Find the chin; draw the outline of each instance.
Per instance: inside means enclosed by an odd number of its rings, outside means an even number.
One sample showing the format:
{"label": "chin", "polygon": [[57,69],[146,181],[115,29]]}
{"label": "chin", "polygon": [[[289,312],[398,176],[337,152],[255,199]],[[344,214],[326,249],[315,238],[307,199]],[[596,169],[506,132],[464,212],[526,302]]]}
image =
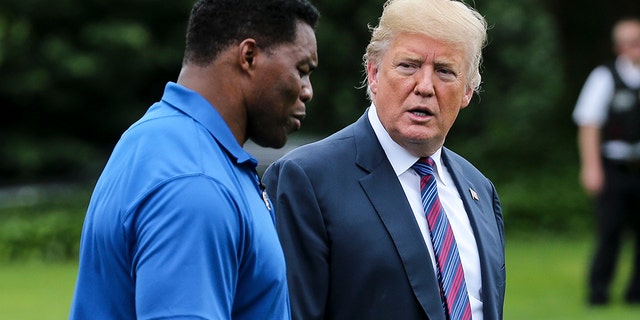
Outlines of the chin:
{"label": "chin", "polygon": [[284,147],[284,146],[286,143],[287,139],[286,138],[282,141],[277,143],[275,143],[269,146],[268,147],[276,149],[280,149],[280,148]]}
{"label": "chin", "polygon": [[277,149],[281,148],[286,144],[287,140],[287,136],[286,135],[282,136],[284,137],[272,138],[252,139],[256,144],[262,147],[268,148],[272,148]]}

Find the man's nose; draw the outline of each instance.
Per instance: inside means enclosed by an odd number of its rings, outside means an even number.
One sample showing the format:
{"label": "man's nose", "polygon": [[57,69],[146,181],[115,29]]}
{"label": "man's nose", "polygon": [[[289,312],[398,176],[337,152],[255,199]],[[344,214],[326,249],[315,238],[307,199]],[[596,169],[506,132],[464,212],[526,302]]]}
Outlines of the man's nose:
{"label": "man's nose", "polygon": [[313,96],[313,90],[311,82],[309,78],[308,78],[303,81],[302,91],[301,89],[300,97],[301,101],[305,102],[305,103],[311,100]]}
{"label": "man's nose", "polygon": [[414,75],[415,81],[414,93],[418,95],[424,96],[426,97],[434,95],[435,91],[433,85],[433,76],[434,72],[428,68],[424,68],[424,69],[418,72]]}

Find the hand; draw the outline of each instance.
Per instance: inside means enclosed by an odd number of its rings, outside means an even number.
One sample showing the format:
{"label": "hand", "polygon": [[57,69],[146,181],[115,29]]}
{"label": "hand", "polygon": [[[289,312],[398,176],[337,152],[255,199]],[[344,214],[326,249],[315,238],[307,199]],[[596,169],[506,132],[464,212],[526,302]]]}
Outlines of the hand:
{"label": "hand", "polygon": [[604,186],[605,181],[604,174],[602,167],[600,166],[589,167],[583,166],[581,172],[581,182],[583,187],[589,196],[595,196],[599,195],[602,191]]}

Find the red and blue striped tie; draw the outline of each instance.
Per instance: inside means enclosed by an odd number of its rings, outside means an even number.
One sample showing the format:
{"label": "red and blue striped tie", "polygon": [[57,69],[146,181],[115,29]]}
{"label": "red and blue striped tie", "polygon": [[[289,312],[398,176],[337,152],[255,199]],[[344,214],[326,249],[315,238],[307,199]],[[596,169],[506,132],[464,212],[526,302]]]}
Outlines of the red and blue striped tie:
{"label": "red and blue striped tie", "polygon": [[421,199],[425,211],[435,253],[442,301],[445,312],[449,320],[472,319],[471,311],[467,289],[462,266],[456,242],[450,224],[438,197],[437,187],[433,169],[434,161],[430,158],[421,158],[412,167],[420,176]]}

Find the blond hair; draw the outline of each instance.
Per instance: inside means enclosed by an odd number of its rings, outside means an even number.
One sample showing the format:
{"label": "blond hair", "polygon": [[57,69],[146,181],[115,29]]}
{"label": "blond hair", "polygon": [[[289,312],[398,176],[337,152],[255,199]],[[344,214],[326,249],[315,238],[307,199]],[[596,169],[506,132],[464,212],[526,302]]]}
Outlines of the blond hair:
{"label": "blond hair", "polygon": [[[382,15],[379,20],[378,26],[371,28],[372,36],[363,57],[365,70],[369,61],[375,65],[379,64],[383,56],[394,38],[401,33],[413,33],[422,34],[441,41],[445,41],[459,47],[466,53],[467,68],[467,86],[477,92],[481,84],[480,66],[482,58],[482,48],[486,45],[487,35],[487,24],[485,19],[475,10],[463,2],[454,0],[388,0],[384,5]],[[371,96],[370,88],[367,88],[367,94]]]}

